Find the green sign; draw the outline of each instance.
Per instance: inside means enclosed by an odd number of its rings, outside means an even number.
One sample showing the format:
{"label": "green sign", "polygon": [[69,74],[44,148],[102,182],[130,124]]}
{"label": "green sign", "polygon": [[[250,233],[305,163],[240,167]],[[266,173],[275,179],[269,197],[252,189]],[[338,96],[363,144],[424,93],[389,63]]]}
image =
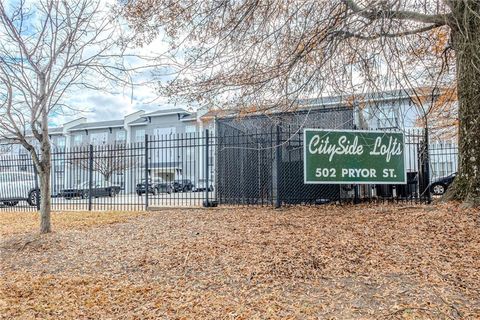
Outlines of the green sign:
{"label": "green sign", "polygon": [[404,159],[404,133],[391,132],[348,130],[342,131],[336,130],[304,129],[304,183],[309,184],[401,184],[406,183],[406,173]]}

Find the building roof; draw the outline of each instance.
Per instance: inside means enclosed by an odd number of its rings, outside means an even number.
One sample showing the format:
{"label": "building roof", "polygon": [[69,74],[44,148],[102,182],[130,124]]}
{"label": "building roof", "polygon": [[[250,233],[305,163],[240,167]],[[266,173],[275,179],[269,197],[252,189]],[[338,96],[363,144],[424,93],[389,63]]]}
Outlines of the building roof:
{"label": "building roof", "polygon": [[353,106],[354,103],[367,102],[373,102],[391,100],[410,99],[413,93],[402,89],[397,90],[393,90],[377,92],[371,92],[351,94],[319,97],[317,98],[311,98],[299,99],[298,103],[301,108],[317,106],[316,107],[324,106],[322,107],[341,106]]}
{"label": "building roof", "polygon": [[[144,114],[139,118],[129,123],[129,125],[145,125],[149,123],[148,118],[149,117],[159,117],[168,115],[179,114],[183,115],[182,120],[185,118],[190,117],[193,113],[189,112],[186,110],[182,108],[174,108],[170,109],[165,109],[159,110]],[[189,119],[184,120],[188,122]]]}
{"label": "building roof", "polygon": [[143,116],[160,116],[174,114],[179,114],[177,113],[184,114],[189,114],[191,113],[182,108],[174,108],[170,109],[163,109],[147,113]]}
{"label": "building roof", "polygon": [[[296,104],[292,104],[292,106],[290,109],[286,108],[269,108],[267,110],[260,108],[251,108],[247,111],[240,110],[236,110],[220,109],[211,110],[204,114],[201,118],[204,121],[208,121],[217,118],[239,118],[257,116],[291,114],[295,113],[306,112],[311,109],[312,110],[324,110],[335,109],[343,105],[337,103],[328,105],[315,101],[312,99],[305,99],[303,100],[298,100]],[[307,104],[308,101],[311,104]]]}
{"label": "building roof", "polygon": [[148,121],[147,117],[143,116],[141,117],[140,118],[133,121],[128,124],[131,125],[139,125],[146,124],[144,125],[148,124]]}
{"label": "building roof", "polygon": [[106,121],[102,121],[87,123],[83,123],[68,129],[73,131],[78,130],[89,129],[100,128],[121,127],[125,126],[124,125],[124,120],[110,120]]}
{"label": "building roof", "polygon": [[[62,134],[63,132],[63,128],[61,127],[50,127],[48,128],[49,132],[49,135]],[[25,132],[25,136],[30,137],[34,136],[32,130],[26,130]],[[13,136],[12,137],[13,139]]]}
{"label": "building roof", "polygon": [[61,133],[59,134],[63,133],[63,127],[49,127],[49,134],[56,134]]}
{"label": "building roof", "polygon": [[[353,107],[355,104],[384,102],[389,101],[395,101],[407,99],[412,99],[418,96],[423,96],[438,95],[441,88],[420,87],[412,89],[402,89],[370,92],[345,95],[326,96],[315,98],[309,98],[299,99],[294,103],[288,111],[280,107],[278,108],[268,109],[268,114],[276,114],[294,112],[300,112],[308,110],[315,110],[336,108],[343,107]],[[264,113],[261,108],[249,108],[250,111],[221,109],[213,110],[209,110],[206,114],[202,116],[203,121],[215,118],[227,118],[260,115]]]}
{"label": "building roof", "polygon": [[179,120],[183,121],[196,121],[197,119],[197,114],[195,111],[194,113],[190,113],[184,116]]}

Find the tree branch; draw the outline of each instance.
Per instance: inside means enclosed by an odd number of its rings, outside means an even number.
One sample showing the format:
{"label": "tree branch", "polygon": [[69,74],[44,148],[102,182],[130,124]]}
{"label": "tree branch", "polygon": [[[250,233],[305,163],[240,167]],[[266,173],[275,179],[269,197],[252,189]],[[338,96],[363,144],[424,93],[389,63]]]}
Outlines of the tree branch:
{"label": "tree branch", "polygon": [[451,15],[447,14],[437,14],[431,15],[423,14],[418,12],[406,10],[385,10],[373,8],[363,8],[358,5],[354,0],[342,0],[350,10],[359,15],[367,19],[371,20],[386,19],[403,20],[407,20],[421,23],[425,23],[437,25],[445,25],[451,19]]}
{"label": "tree branch", "polygon": [[395,38],[410,35],[422,33],[442,26],[445,24],[434,24],[420,28],[394,33],[384,32],[380,32],[374,35],[367,36],[362,34],[352,32],[344,30],[336,31],[331,34],[333,35],[343,35],[346,39],[351,37],[363,40],[375,40],[383,37],[390,38]]}

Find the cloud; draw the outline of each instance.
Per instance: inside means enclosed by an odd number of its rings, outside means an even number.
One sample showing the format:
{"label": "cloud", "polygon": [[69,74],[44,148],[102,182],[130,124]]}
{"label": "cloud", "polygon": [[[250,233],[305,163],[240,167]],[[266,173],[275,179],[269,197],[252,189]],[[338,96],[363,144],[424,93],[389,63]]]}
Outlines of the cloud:
{"label": "cloud", "polygon": [[[131,47],[125,51],[126,56],[122,59],[118,59],[118,54],[122,52],[119,47],[112,47],[109,52],[103,52],[106,58],[100,61],[114,67],[124,64],[127,68],[138,70],[129,74],[134,86],[127,86],[120,83],[110,83],[108,77],[102,77],[107,72],[93,68],[97,72],[87,72],[79,79],[90,86],[100,86],[105,90],[95,90],[76,85],[69,88],[62,97],[58,106],[53,108],[49,118],[49,123],[53,126],[60,126],[69,121],[82,117],[87,117],[90,122],[118,119],[122,119],[125,115],[140,110],[151,111],[173,107],[166,97],[160,97],[156,88],[158,81],[165,81],[169,78],[162,75],[168,72],[168,68],[159,68],[155,69],[155,75],[151,75],[154,68],[148,68],[158,63],[161,59],[156,59],[168,50],[168,45],[164,36],[160,35],[150,43],[139,48]],[[125,22],[120,17],[115,23],[102,30],[94,45],[88,46],[82,53],[83,58],[94,56],[104,46],[106,41],[110,44],[116,43],[116,36],[126,35],[130,32],[126,26]],[[34,27],[42,24],[42,18],[37,12],[40,4],[39,0],[26,0],[25,5],[31,8],[32,15],[26,20],[29,24],[28,33],[33,33],[31,38],[34,43],[38,28]],[[91,26],[93,28],[100,26],[107,21],[107,16],[113,12],[108,9],[118,0],[95,0],[100,2],[102,8]],[[11,11],[20,4],[19,0],[0,0]],[[9,44],[0,40],[0,44],[8,47]],[[68,76],[64,83],[69,83]],[[22,99],[22,95],[18,95],[18,99]],[[139,57],[149,57],[143,60]],[[58,64],[62,65],[59,57]],[[115,70],[115,67],[108,70]]]}
{"label": "cloud", "polygon": [[[168,98],[160,96],[156,88],[158,81],[167,81],[169,77],[157,76],[160,69],[146,68],[131,74],[133,85],[127,86],[114,85],[110,90],[102,91],[90,89],[84,89],[72,88],[64,98],[62,102],[69,107],[61,112],[51,116],[51,123],[60,126],[66,122],[82,117],[87,117],[89,122],[98,121],[121,119],[126,115],[139,110],[143,110],[149,112],[161,109],[166,109],[175,107],[168,102]],[[162,40],[158,39],[147,46],[141,48],[129,49],[127,54],[143,56],[155,57],[158,52],[166,49],[166,45],[162,43]],[[128,68],[144,67],[148,66],[148,62],[139,58],[135,58],[128,56],[124,61]],[[151,74],[155,70],[155,77]]]}
{"label": "cloud", "polygon": [[51,126],[60,126],[69,121],[82,117],[86,117],[89,122],[110,120],[123,119],[125,115],[141,110],[149,112],[161,109],[166,109],[174,107],[165,97],[159,97],[154,88],[148,85],[134,86],[132,91],[127,90],[114,93],[91,90],[75,90],[65,97],[64,102],[69,106],[61,111],[52,115],[50,119]]}

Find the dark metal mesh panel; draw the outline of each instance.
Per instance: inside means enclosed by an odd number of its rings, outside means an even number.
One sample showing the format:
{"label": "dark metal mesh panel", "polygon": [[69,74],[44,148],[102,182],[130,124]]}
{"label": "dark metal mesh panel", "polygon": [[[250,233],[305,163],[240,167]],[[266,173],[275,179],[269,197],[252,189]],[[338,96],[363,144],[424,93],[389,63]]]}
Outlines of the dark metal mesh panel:
{"label": "dark metal mesh panel", "polygon": [[272,147],[273,132],[257,132],[259,130],[246,134],[237,128],[227,125],[217,127],[216,160],[216,171],[217,199],[219,203],[228,204],[272,204],[273,200],[272,177],[272,167],[274,156],[274,150]]}
{"label": "dark metal mesh panel", "polygon": [[282,113],[270,115],[258,115],[239,117],[222,118],[216,120],[217,126],[217,135],[226,132],[235,128],[244,133],[265,133],[270,132],[270,128],[278,125],[282,127],[301,128],[318,128],[341,129],[352,129],[354,125],[353,111],[352,108],[327,108],[323,109],[305,110],[294,112]]}
{"label": "dark metal mesh panel", "polygon": [[279,196],[282,203],[289,204],[303,204],[301,203],[318,204],[334,201],[339,201],[341,197],[341,190],[339,185],[329,184],[304,184],[304,165],[303,142],[303,131],[298,127],[289,126],[280,130],[281,158],[279,173]]}
{"label": "dark metal mesh panel", "polygon": [[[308,128],[353,129],[353,113],[351,108],[326,109],[310,110],[271,115],[262,115],[237,118],[227,118],[217,120],[217,135],[223,154],[219,152],[217,165],[218,175],[218,198],[220,203],[254,203],[271,204],[278,200],[277,204],[321,203],[340,200],[341,192],[338,185],[307,185],[303,183],[303,128]],[[278,155],[280,161],[276,161]]]}

